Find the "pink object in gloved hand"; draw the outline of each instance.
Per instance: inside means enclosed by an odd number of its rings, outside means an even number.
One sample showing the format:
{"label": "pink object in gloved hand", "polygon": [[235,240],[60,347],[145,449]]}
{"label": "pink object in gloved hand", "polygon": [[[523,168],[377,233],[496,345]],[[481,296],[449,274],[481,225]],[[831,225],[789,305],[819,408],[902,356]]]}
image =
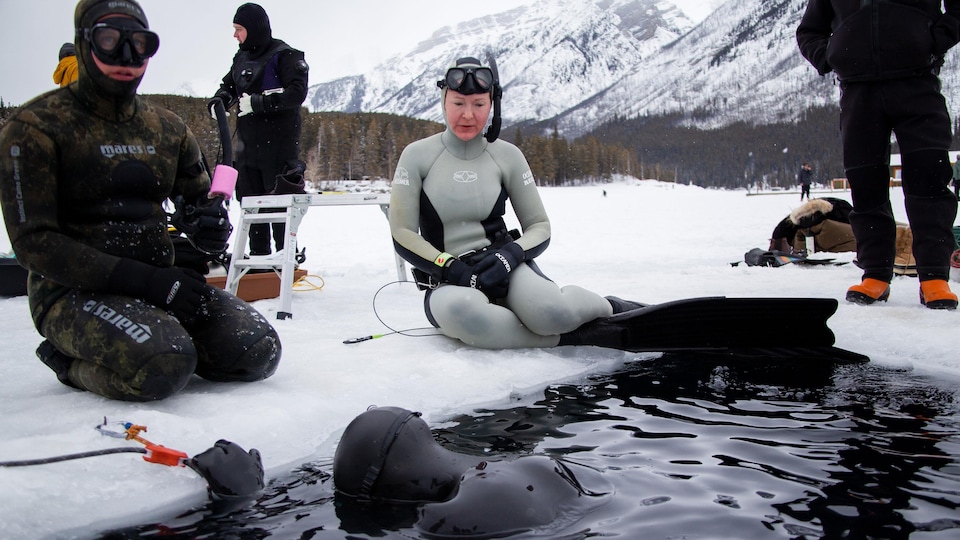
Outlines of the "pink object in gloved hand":
{"label": "pink object in gloved hand", "polygon": [[227,200],[231,199],[238,177],[238,171],[232,167],[226,165],[218,164],[215,168],[211,183],[211,187],[209,195],[212,198],[219,195],[223,196]]}

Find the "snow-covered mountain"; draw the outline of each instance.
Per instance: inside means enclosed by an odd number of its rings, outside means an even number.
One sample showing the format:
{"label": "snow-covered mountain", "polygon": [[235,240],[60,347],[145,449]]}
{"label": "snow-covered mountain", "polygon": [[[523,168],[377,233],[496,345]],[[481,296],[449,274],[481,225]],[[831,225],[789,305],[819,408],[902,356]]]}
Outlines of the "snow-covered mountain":
{"label": "snow-covered mountain", "polygon": [[308,99],[311,109],[351,112],[386,112],[439,121],[442,117],[435,84],[445,67],[459,56],[494,55],[500,68],[500,76],[510,103],[503,113],[506,124],[555,116],[595,95],[624,77],[646,58],[691,29],[694,24],[670,2],[663,0],[545,0],[439,30],[413,50],[389,59],[366,74],[343,78],[312,86]]}
{"label": "snow-covered mountain", "polygon": [[555,121],[566,133],[590,129],[608,117],[607,110],[628,117],[679,112],[697,117],[697,124],[703,128],[724,125],[740,120],[761,124],[796,119],[805,108],[837,101],[832,77],[820,77],[800,54],[796,42],[795,31],[806,5],[807,0],[739,0],[726,2],[694,29],[640,63],[627,75],[589,100],[572,106]]}
{"label": "snow-covered mountain", "polygon": [[[442,119],[435,82],[454,55],[488,51],[497,58],[505,93],[503,114],[505,126],[522,122],[539,121],[545,126],[556,125],[564,136],[575,137],[617,116],[630,117],[680,112],[697,127],[717,127],[740,121],[759,124],[800,119],[806,109],[838,101],[834,76],[822,77],[800,56],[794,34],[808,0],[729,0],[696,26],[668,0],[545,0],[526,6],[439,30],[413,50],[393,57],[368,73],[313,86],[308,100],[313,110],[384,112],[438,121]],[[944,90],[955,116],[960,107],[960,73],[957,54],[951,51],[943,70]]]}

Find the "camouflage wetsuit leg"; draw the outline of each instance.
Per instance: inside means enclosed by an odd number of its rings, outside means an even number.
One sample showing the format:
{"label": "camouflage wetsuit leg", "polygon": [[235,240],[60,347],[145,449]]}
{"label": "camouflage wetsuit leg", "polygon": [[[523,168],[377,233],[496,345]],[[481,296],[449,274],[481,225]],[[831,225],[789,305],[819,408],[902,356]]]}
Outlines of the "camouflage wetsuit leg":
{"label": "camouflage wetsuit leg", "polygon": [[60,351],[74,359],[68,371],[69,381],[79,388],[113,399],[146,401],[166,398],[180,391],[194,373],[214,381],[252,381],[266,378],[275,371],[280,357],[280,343],[276,332],[258,312],[235,297],[212,287],[206,313],[187,329],[172,315],[145,302],[120,296],[72,291],[63,296],[51,307],[42,324],[41,333]]}
{"label": "camouflage wetsuit leg", "polygon": [[235,296],[217,288],[212,288],[212,298],[207,305],[207,313],[198,318],[197,322],[186,327],[193,339],[198,353],[197,375],[209,380],[225,382],[250,382],[268,378],[276,371],[281,355],[281,343],[275,329],[254,307]]}

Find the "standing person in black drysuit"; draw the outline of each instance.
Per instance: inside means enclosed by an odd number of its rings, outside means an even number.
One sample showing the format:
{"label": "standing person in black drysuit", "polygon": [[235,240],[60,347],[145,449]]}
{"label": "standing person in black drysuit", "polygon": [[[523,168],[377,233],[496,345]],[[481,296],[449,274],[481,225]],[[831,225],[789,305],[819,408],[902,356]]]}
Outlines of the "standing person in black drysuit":
{"label": "standing person in black drysuit", "polygon": [[[233,21],[234,37],[239,41],[239,50],[234,57],[231,69],[224,77],[213,99],[220,99],[227,108],[237,103],[239,109],[237,124],[239,139],[236,158],[238,171],[237,198],[274,193],[280,176],[281,184],[302,185],[305,165],[299,158],[301,127],[300,107],[307,95],[309,69],[302,52],[273,37],[269,19],[263,8],[257,4],[245,3],[238,8]],[[270,227],[265,224],[252,224],[249,231],[250,255],[270,255]],[[284,247],[284,223],[274,223],[272,232],[277,252]]]}
{"label": "standing person in black drysuit", "polygon": [[141,401],[164,399],[182,390],[194,373],[211,381],[254,381],[268,378],[276,369],[282,352],[278,335],[263,316],[240,299],[207,284],[201,274],[174,266],[174,249],[163,204],[169,197],[179,209],[173,220],[198,248],[209,253],[224,252],[231,229],[222,199],[209,199],[210,179],[197,140],[179,117],[137,96],[136,91],[160,40],[149,28],[146,16],[136,0],[82,0],[76,5],[75,22],[79,77],[76,83],[41,95],[25,104],[0,130],[0,198],[7,231],[19,263],[29,269],[28,303],[37,331],[46,338],[36,352],[64,384],[114,399]]}
{"label": "standing person in black drysuit", "polygon": [[812,179],[812,168],[808,163],[804,163],[801,167],[798,173],[798,182],[801,187],[801,195],[800,200],[802,201],[806,195],[808,202],[810,199],[810,190]]}
{"label": "standing person in black drysuit", "polygon": [[952,230],[957,211],[957,198],[946,188],[952,174],[947,152],[951,142],[951,122],[938,75],[946,53],[960,40],[960,0],[810,0],[796,33],[801,53],[823,75],[834,70],[840,82],[840,119],[845,171],[850,185],[853,204],[850,221],[857,243],[858,261],[863,270],[862,283],[850,287],[845,298],[852,303],[867,304],[888,299],[896,251],[896,225],[889,197],[890,132],[895,133],[902,153],[905,208],[913,235],[913,253],[917,262],[921,304],[937,309],[955,309],[959,301],[948,285],[951,255],[955,241]]}

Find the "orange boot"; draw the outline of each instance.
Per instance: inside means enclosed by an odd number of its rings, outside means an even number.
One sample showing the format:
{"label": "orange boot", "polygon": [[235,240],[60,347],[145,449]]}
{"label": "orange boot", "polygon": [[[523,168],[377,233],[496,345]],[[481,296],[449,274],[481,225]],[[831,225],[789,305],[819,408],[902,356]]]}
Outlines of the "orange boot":
{"label": "orange boot", "polygon": [[920,282],[920,302],[927,307],[933,309],[947,309],[952,310],[957,308],[958,304],[958,297],[950,289],[946,280],[928,280]]}
{"label": "orange boot", "polygon": [[846,301],[863,305],[870,305],[877,301],[887,301],[890,293],[889,283],[879,280],[871,278],[866,278],[859,284],[849,288],[846,295]]}

